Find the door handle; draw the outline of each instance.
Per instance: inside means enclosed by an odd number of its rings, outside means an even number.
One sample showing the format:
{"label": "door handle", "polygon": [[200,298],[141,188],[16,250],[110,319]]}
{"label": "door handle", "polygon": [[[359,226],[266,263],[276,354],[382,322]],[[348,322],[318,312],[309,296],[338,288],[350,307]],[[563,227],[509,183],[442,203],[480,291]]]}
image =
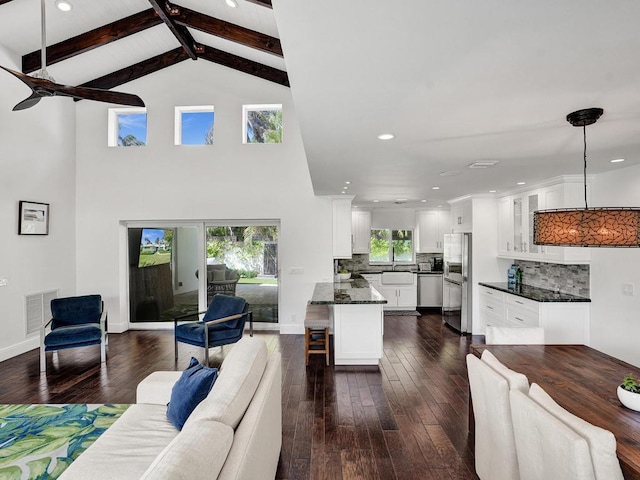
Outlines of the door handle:
{"label": "door handle", "polygon": [[524,322],[524,320],[516,316],[515,318],[514,316],[515,319],[519,321]]}

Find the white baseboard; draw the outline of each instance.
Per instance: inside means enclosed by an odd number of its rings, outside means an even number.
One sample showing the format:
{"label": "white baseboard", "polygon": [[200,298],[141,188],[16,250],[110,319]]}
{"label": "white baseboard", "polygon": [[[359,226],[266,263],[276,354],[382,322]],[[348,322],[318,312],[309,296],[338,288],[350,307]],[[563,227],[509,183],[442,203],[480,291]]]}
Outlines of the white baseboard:
{"label": "white baseboard", "polygon": [[35,336],[27,339],[17,344],[1,349],[0,350],[0,361],[3,361],[9,359],[27,352],[31,350],[39,348],[40,344],[39,336]]}
{"label": "white baseboard", "polygon": [[283,334],[304,334],[304,326],[299,324],[281,324],[280,327],[280,333]]}

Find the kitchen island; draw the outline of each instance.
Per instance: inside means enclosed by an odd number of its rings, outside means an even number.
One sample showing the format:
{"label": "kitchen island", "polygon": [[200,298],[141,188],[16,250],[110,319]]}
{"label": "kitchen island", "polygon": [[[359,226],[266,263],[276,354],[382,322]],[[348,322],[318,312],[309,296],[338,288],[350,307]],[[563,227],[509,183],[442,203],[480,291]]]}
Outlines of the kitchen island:
{"label": "kitchen island", "polygon": [[363,278],[355,278],[347,281],[330,283],[317,283],[310,303],[318,305],[328,305],[333,319],[334,337],[334,365],[378,365],[383,353],[383,305],[387,303],[384,297]]}

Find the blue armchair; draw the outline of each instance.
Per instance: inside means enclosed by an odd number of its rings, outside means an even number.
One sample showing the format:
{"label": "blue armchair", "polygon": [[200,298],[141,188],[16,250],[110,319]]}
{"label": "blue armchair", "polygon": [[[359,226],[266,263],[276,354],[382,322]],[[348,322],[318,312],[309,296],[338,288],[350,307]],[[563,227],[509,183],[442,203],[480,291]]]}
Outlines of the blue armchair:
{"label": "blue armchair", "polygon": [[[209,348],[220,346],[237,342],[242,337],[247,318],[250,324],[250,335],[253,336],[253,326],[252,313],[249,309],[249,305],[243,298],[224,295],[215,295],[212,300],[206,312],[192,313],[174,318],[175,359],[178,360],[178,342],[205,348],[205,365],[209,365]],[[179,323],[187,320],[188,318],[204,313],[202,320],[198,320],[187,323]]]}
{"label": "blue armchair", "polygon": [[101,353],[101,362],[106,362],[107,322],[107,315],[100,294],[83,296],[52,299],[51,304],[52,319],[41,328],[40,356],[40,372],[46,372],[46,352],[92,345],[100,345]]}

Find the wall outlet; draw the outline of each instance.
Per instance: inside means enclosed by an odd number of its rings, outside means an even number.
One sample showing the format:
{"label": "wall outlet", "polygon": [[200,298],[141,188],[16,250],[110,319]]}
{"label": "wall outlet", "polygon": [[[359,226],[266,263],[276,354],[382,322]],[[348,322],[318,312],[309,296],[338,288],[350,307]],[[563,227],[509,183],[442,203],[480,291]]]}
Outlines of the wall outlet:
{"label": "wall outlet", "polygon": [[178,282],[178,286],[181,287],[183,286],[183,282],[179,281],[181,282]]}
{"label": "wall outlet", "polygon": [[630,283],[623,283],[622,290],[623,295],[632,296],[634,296],[634,284]]}
{"label": "wall outlet", "polygon": [[9,279],[7,278],[0,278],[0,287],[3,286],[7,286],[9,282]]}

